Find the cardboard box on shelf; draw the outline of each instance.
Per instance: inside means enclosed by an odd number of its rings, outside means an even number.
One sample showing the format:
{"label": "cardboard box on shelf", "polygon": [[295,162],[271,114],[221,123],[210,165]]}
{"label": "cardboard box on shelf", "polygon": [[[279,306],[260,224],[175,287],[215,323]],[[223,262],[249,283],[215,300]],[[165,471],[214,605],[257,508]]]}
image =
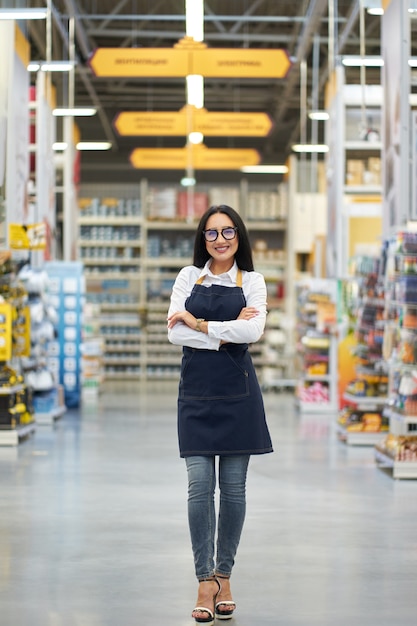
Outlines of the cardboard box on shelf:
{"label": "cardboard box on shelf", "polygon": [[188,214],[188,191],[180,191],[177,195],[177,216],[183,218],[200,218],[208,208],[208,194],[203,192],[194,192],[193,195],[192,205],[190,214]]}
{"label": "cardboard box on shelf", "polygon": [[177,201],[177,190],[173,188],[158,189],[152,188],[149,193],[148,204],[148,217],[151,219],[173,219],[176,217]]}
{"label": "cardboard box on shelf", "polygon": [[346,185],[350,186],[363,185],[363,177],[365,169],[365,164],[363,160],[357,159],[347,159],[346,176]]}

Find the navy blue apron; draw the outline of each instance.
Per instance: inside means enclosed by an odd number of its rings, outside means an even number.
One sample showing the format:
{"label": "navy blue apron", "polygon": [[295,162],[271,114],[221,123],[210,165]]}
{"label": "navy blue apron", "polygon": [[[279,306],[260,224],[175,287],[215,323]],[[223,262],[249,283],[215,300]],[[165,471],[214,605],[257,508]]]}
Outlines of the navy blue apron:
{"label": "navy blue apron", "polygon": [[[266,422],[262,395],[247,344],[239,344],[228,343],[220,346],[219,350],[197,349],[183,346],[183,353],[178,401],[178,429],[180,453],[182,457],[198,455],[228,455],[261,454],[272,452],[272,445]],[[185,308],[197,318],[201,318],[211,321],[227,321],[236,319],[246,303],[242,288],[242,272],[238,270],[237,287],[229,287],[217,285],[206,287],[202,285],[204,277],[198,280],[185,304]]]}

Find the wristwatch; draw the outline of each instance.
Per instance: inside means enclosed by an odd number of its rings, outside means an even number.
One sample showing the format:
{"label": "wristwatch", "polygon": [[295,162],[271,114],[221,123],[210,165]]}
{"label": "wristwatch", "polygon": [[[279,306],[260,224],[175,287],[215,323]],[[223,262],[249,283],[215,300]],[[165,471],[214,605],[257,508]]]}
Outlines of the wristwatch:
{"label": "wristwatch", "polygon": [[196,321],[196,325],[195,330],[199,332],[202,332],[201,325],[201,323],[205,321],[204,318],[197,318]]}

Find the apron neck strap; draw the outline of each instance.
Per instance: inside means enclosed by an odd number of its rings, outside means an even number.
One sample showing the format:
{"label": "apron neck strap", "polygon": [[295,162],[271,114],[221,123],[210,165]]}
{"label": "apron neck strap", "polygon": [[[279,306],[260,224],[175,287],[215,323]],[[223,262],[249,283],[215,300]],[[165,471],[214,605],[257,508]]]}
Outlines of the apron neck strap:
{"label": "apron neck strap", "polygon": [[[236,286],[242,288],[242,272],[240,268],[238,268],[237,273],[236,282]],[[196,282],[196,284],[200,285],[203,283],[205,276],[206,275],[202,275]]]}

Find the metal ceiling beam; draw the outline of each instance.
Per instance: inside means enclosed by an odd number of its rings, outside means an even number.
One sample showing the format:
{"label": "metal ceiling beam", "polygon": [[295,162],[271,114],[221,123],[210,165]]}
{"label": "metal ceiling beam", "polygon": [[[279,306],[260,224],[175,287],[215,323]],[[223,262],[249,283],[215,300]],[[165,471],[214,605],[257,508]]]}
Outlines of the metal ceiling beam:
{"label": "metal ceiling beam", "polygon": [[[288,109],[288,102],[292,99],[294,91],[298,87],[300,72],[300,64],[306,57],[312,45],[312,41],[314,34],[320,32],[320,25],[324,15],[328,7],[328,0],[311,0],[308,15],[305,16],[305,25],[300,35],[296,52],[294,64],[290,71],[286,80],[284,92],[280,97],[280,102],[273,116],[273,118],[277,128],[282,124],[284,116]],[[273,130],[265,145],[265,150],[267,154],[271,151],[275,135]]]}
{"label": "metal ceiling beam", "polygon": [[[185,36],[185,31],[161,30],[147,30],[135,30],[135,37],[145,39],[154,39],[161,38],[161,39],[177,41],[181,39]],[[275,34],[271,35],[265,34],[250,34],[245,35],[245,40],[252,42],[269,43],[288,43],[290,36],[283,34]],[[98,37],[121,38],[132,36],[132,29],[110,29],[101,31],[95,28],[87,29],[87,34],[92,37]],[[230,33],[226,31],[225,33],[205,33],[205,42],[216,41],[226,41],[242,42],[242,33]]]}
{"label": "metal ceiling beam", "polygon": [[[352,31],[356,24],[359,17],[359,12],[360,8],[359,4],[359,0],[353,0],[350,14],[349,15],[345,27],[339,37],[336,55],[338,56],[342,53],[344,49],[351,41],[349,38]],[[319,82],[315,89],[314,98],[323,91],[329,76],[329,68],[327,64],[322,68]],[[286,148],[289,152],[291,149],[291,145],[297,141],[300,135],[301,127],[301,122],[300,119],[294,128],[287,145]],[[305,119],[304,124],[307,122]]]}
{"label": "metal ceiling beam", "polygon": [[[118,149],[118,143],[113,129],[101,104],[100,99],[90,79],[90,71],[85,72],[83,67],[76,69],[76,75],[79,75],[89,95],[94,106],[97,107],[97,113],[100,119],[107,141],[111,142],[114,149]],[[91,52],[86,34],[83,26],[79,19],[76,18],[75,36],[77,43],[86,59],[89,57]],[[78,13],[78,8],[73,0],[65,0],[65,6],[70,15],[71,12]],[[68,48],[68,33],[64,39]]]}

